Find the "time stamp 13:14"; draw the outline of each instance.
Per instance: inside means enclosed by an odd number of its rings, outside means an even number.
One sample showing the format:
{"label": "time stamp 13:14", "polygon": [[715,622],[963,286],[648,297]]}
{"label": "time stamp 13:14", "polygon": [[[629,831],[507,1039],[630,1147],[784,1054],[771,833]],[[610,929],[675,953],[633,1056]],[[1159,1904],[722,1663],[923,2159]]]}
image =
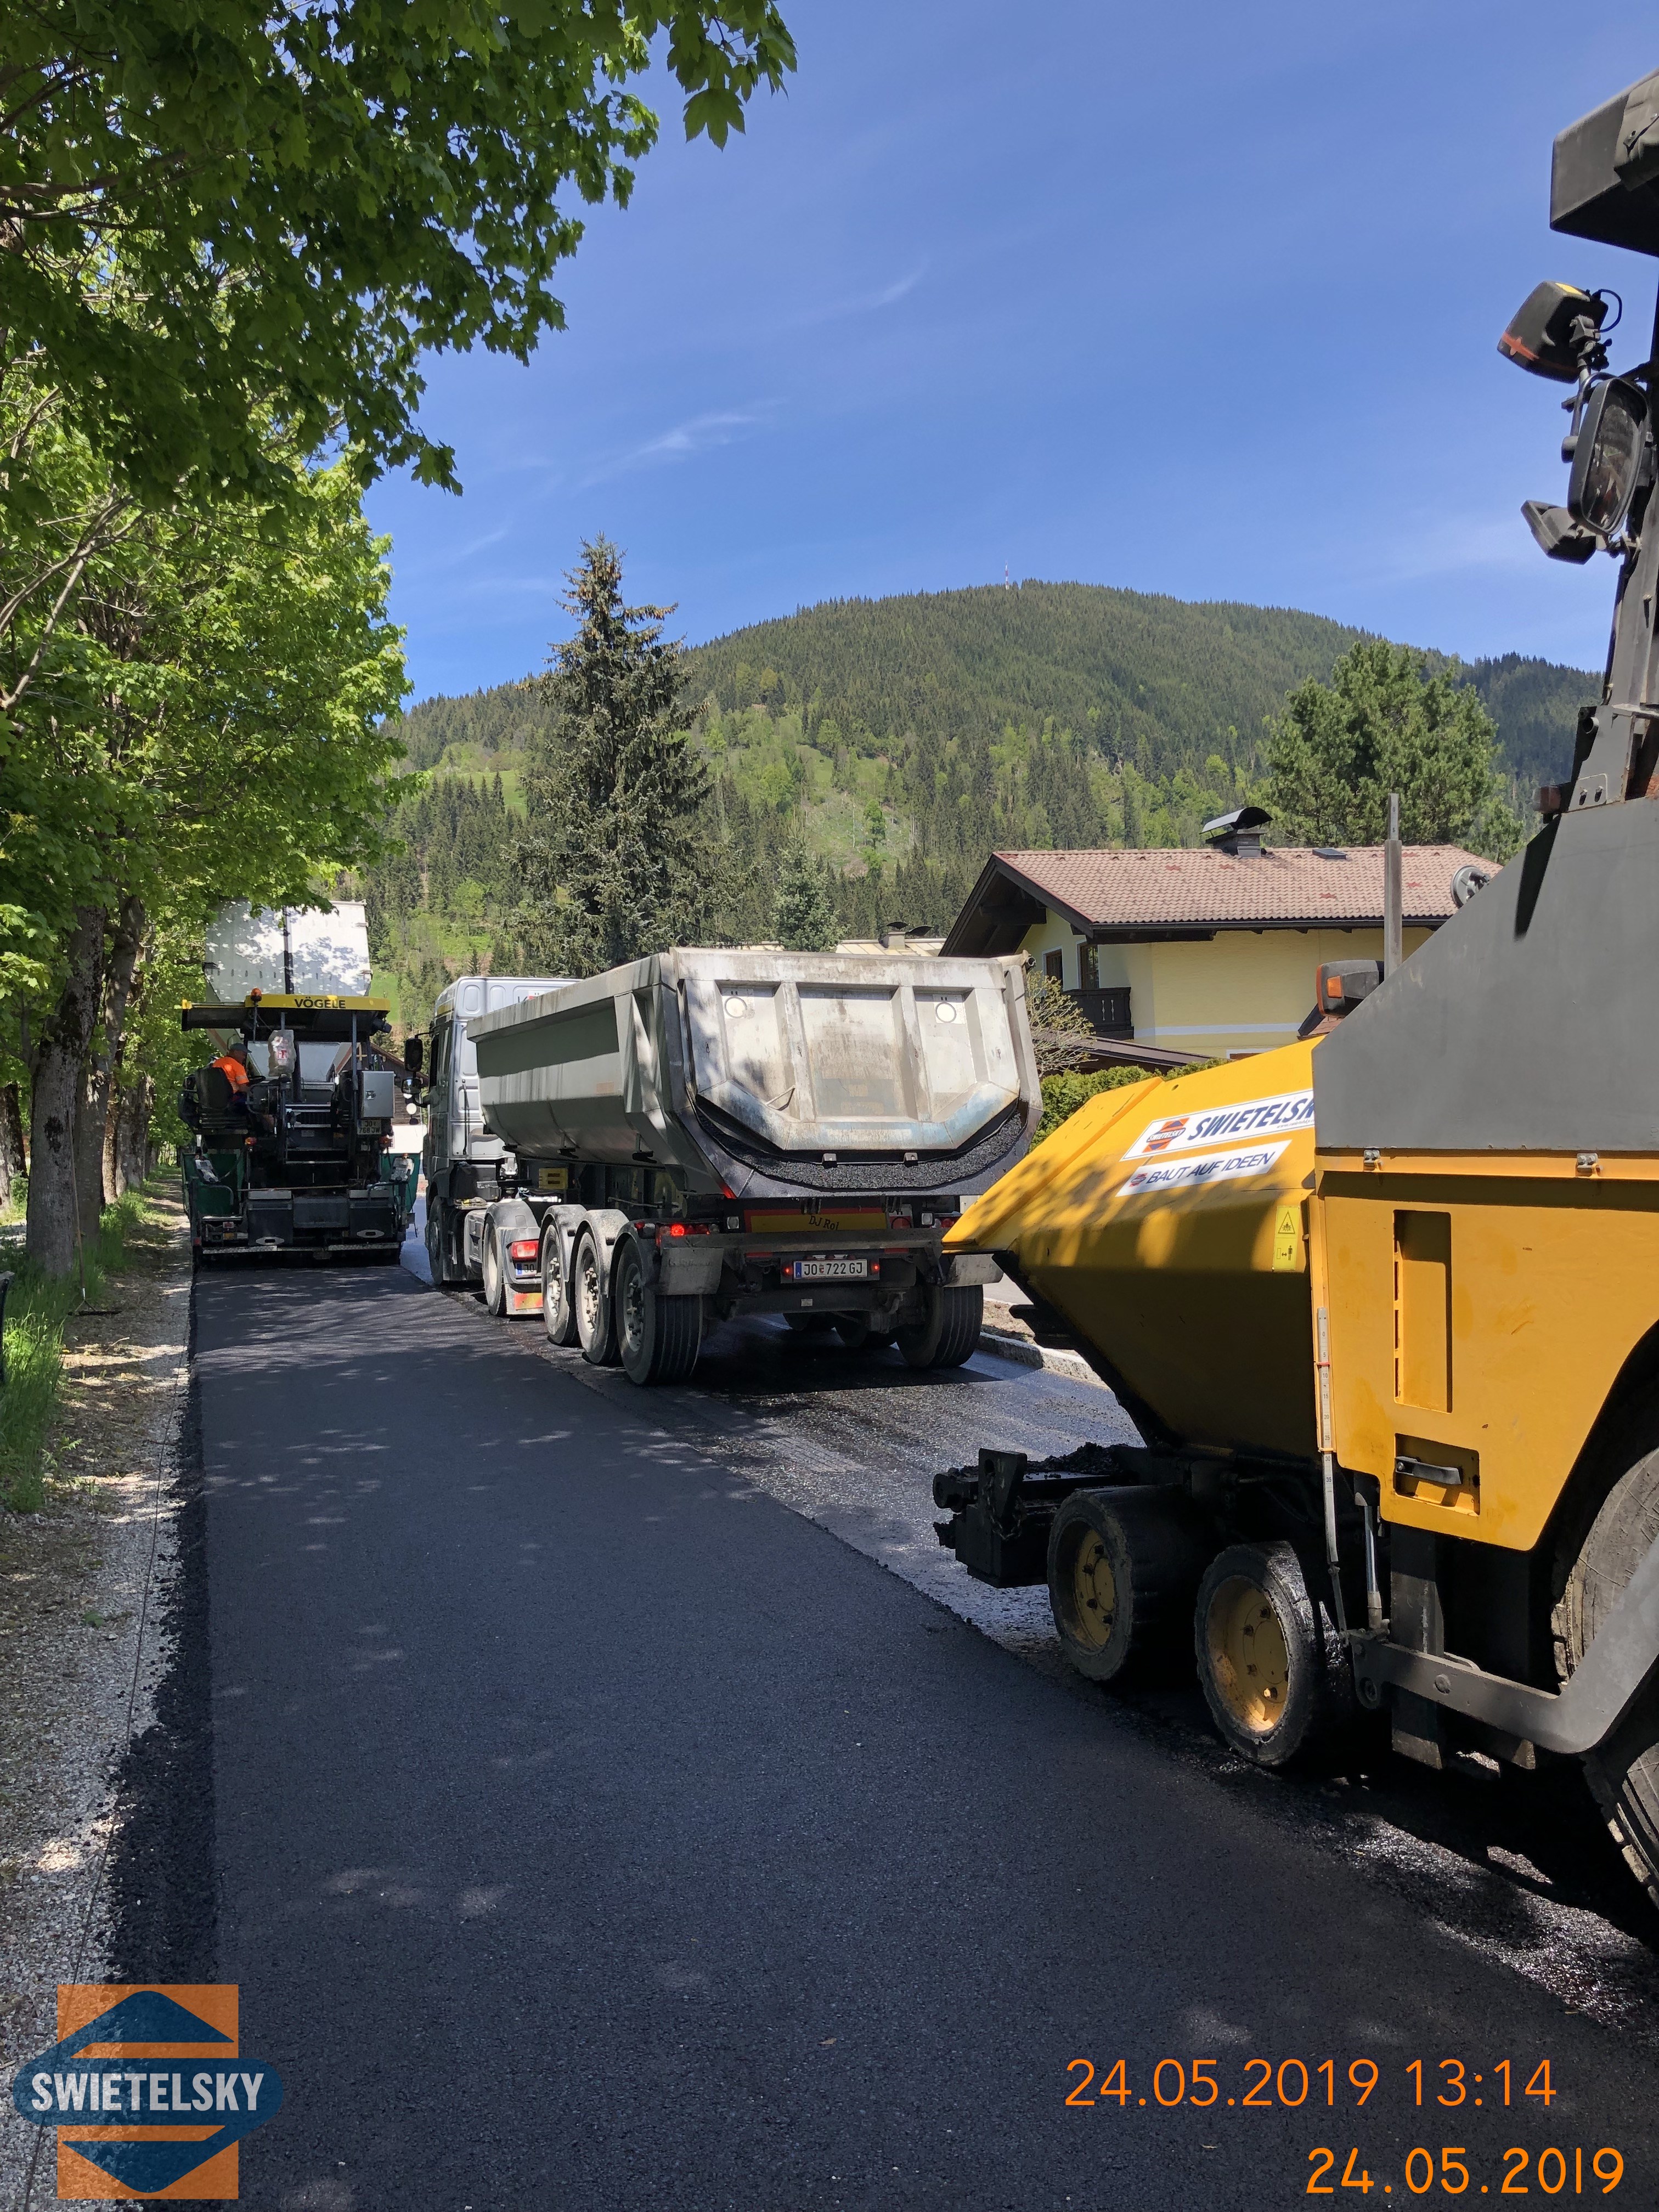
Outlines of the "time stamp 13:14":
{"label": "time stamp 13:14", "polygon": [[[1365,2057],[1350,2061],[1249,2058],[1229,2094],[1216,2060],[1164,2057],[1154,2063],[1143,2094],[1137,2091],[1122,2057],[1103,2069],[1085,2057],[1068,2062],[1067,2106],[1235,2108],[1265,2110],[1362,2109],[1382,2078],[1377,2062]],[[1505,2148],[1491,2179],[1481,2179],[1465,2146],[1415,2146],[1407,2153],[1400,2179],[1408,2193],[1609,2196],[1624,2179],[1624,2157],[1615,2147],[1567,2143],[1535,2149],[1518,2145]],[[1402,2069],[1416,2108],[1451,2112],[1522,2106],[1536,2118],[1547,2112],[1556,2094],[1547,2058],[1527,2069],[1501,2059],[1477,2073],[1457,2058],[1426,2063],[1417,2058]],[[1336,2195],[1340,2191],[1394,2194],[1394,2181],[1371,2174],[1357,2146],[1321,2145],[1310,2151],[1307,2196]]]}

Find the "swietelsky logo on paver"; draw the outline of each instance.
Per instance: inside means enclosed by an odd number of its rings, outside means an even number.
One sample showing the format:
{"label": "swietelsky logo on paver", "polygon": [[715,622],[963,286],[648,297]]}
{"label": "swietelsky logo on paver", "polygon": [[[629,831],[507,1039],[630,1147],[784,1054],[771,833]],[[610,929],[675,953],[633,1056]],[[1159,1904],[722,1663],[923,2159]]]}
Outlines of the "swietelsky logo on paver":
{"label": "swietelsky logo on paver", "polygon": [[58,1986],[58,2044],[19,2069],[12,2088],[15,2108],[27,2122],[57,2130],[58,2198],[228,2201],[239,2197],[239,2140],[273,2117],[282,2104],[282,2082],[270,2065],[240,2054],[238,1985],[69,1985]]}

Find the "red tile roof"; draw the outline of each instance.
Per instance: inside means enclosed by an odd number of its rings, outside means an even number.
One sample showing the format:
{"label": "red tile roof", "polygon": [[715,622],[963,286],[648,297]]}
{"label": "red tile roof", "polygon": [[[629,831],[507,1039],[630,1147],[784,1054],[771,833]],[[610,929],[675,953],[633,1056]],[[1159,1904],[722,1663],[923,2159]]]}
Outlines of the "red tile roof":
{"label": "red tile roof", "polygon": [[[995,853],[951,934],[953,939],[998,878],[1057,909],[1083,929],[1144,929],[1381,925],[1383,904],[1383,848],[1352,848],[1343,858],[1328,858],[1311,848],[1272,848],[1254,857],[1231,855],[1215,849],[1024,851]],[[1452,915],[1451,878],[1464,864],[1486,865],[1462,848],[1447,846],[1405,847],[1403,855],[1403,914],[1406,923],[1438,923]]]}
{"label": "red tile roof", "polygon": [[[1326,859],[1310,848],[1268,848],[1256,857],[1236,857],[1212,849],[1012,852],[994,855],[1052,904],[1066,908],[1092,927],[1294,924],[1303,922],[1381,923],[1383,907],[1383,848],[1351,848],[1346,859]],[[1403,917],[1408,921],[1445,921],[1455,910],[1449,887],[1452,875],[1477,857],[1456,847],[1407,847],[1402,854]]]}

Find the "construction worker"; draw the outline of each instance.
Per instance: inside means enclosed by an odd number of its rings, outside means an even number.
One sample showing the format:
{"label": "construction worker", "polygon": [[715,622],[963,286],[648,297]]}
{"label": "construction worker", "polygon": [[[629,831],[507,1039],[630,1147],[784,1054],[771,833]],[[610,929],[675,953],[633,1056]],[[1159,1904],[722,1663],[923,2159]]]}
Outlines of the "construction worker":
{"label": "construction worker", "polygon": [[250,1080],[246,1043],[240,1037],[228,1043],[224,1051],[210,1064],[222,1073],[230,1085],[233,1096],[240,1098],[245,1094]]}

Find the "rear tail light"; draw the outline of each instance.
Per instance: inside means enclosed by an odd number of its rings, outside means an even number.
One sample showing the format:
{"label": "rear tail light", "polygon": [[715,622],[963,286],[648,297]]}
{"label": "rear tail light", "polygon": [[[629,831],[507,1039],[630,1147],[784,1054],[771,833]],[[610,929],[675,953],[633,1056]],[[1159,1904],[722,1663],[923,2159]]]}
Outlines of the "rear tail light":
{"label": "rear tail light", "polygon": [[511,1242],[508,1247],[509,1255],[514,1261],[523,1262],[535,1260],[540,1249],[537,1239],[520,1239]]}

